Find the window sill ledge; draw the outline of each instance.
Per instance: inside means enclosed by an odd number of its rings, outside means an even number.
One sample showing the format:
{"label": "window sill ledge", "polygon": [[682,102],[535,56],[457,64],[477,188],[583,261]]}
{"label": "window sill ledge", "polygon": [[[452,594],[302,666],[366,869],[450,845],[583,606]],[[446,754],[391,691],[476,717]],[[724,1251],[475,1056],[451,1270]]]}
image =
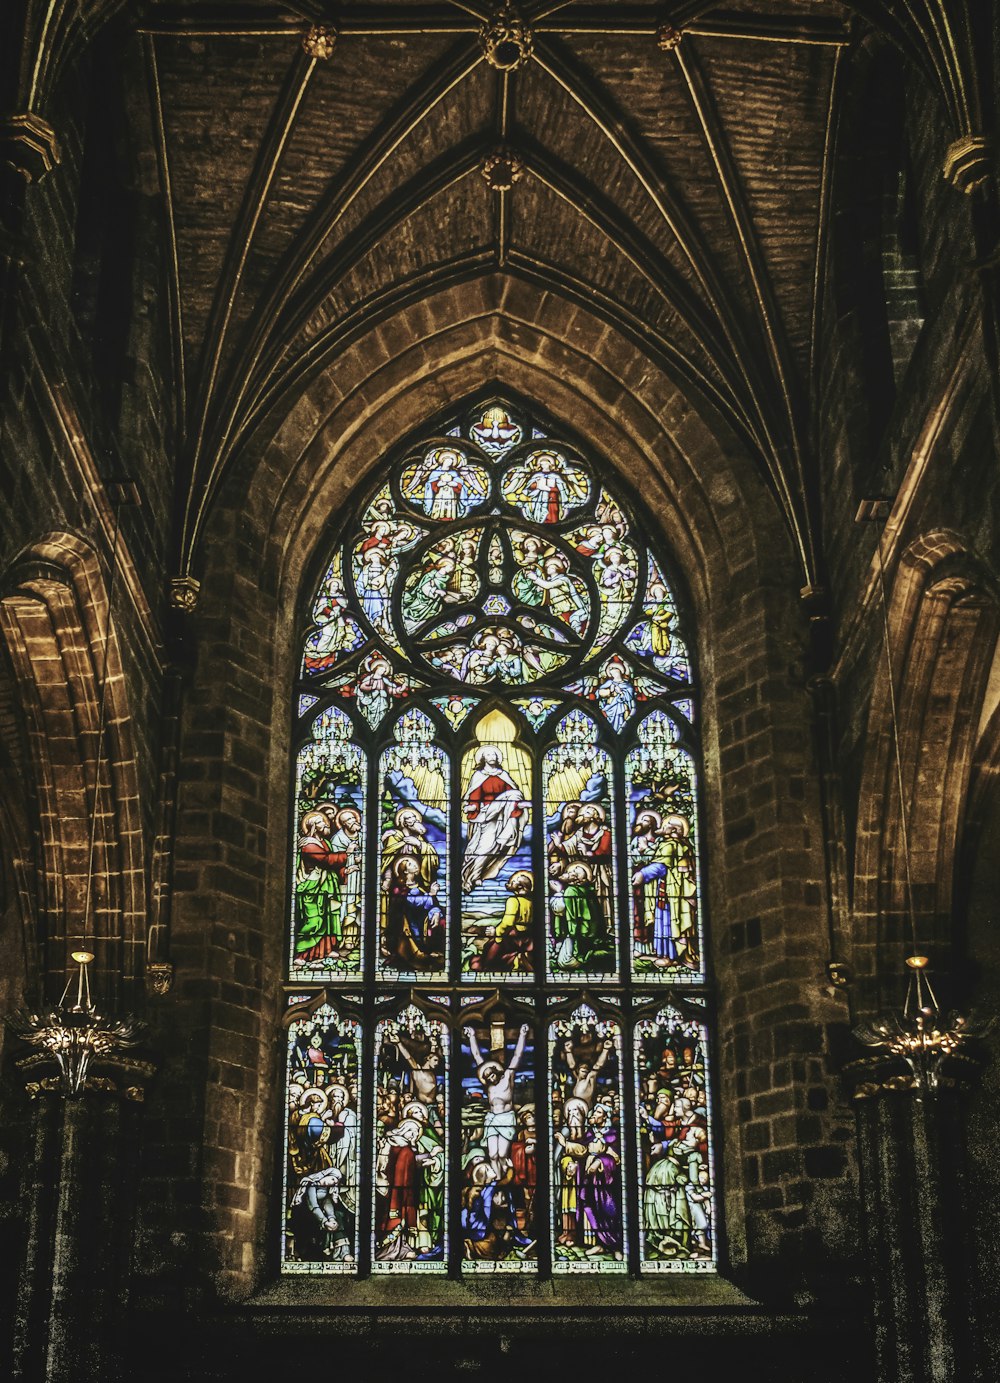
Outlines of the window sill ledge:
{"label": "window sill ledge", "polygon": [[513,1278],[471,1282],[451,1280],[414,1282],[395,1277],[357,1281],[329,1276],[313,1278],[289,1275],[270,1283],[240,1305],[246,1310],[334,1310],[340,1313],[380,1313],[435,1311],[532,1313],[538,1311],[567,1311],[575,1313],[609,1310],[627,1311],[728,1310],[757,1311],[758,1304],[727,1280],[713,1273],[694,1277],[611,1281],[581,1280],[580,1276],[564,1281],[529,1282]]}

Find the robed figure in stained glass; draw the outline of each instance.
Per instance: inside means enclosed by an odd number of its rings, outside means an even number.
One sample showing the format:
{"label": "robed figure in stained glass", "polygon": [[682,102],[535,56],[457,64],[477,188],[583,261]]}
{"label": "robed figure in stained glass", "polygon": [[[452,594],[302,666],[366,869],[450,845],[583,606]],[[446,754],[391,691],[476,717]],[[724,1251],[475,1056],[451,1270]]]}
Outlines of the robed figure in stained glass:
{"label": "robed figure in stained glass", "polygon": [[516,853],[521,842],[524,820],[524,792],[504,765],[502,749],[495,746],[486,746],[479,752],[465,799],[465,816],[469,823],[465,860],[462,872],[462,889],[468,894],[484,881],[496,877],[505,862]]}

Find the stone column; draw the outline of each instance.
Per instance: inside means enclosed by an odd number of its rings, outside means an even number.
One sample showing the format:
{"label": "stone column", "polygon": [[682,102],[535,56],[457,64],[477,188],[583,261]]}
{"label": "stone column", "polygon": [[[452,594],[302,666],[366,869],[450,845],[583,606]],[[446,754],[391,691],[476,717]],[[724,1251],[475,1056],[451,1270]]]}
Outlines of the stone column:
{"label": "stone column", "polygon": [[10,1376],[17,1383],[73,1383],[92,1378],[114,1383],[121,1377],[119,1345],[123,1344],[133,1235],[141,1111],[145,1086],[154,1069],[149,1063],[129,1058],[92,1062],[84,1091],[78,1098],[63,1098],[54,1064],[48,1056],[34,1053],[19,1062],[28,1098],[26,1156],[21,1189],[25,1243],[19,1280]]}
{"label": "stone column", "polygon": [[969,1207],[965,1196],[965,1118],[969,1090],[979,1076],[979,1062],[959,1055],[945,1061],[936,1092],[921,1092],[902,1058],[878,1055],[851,1063],[844,1072],[856,1108],[861,1178],[862,1221],[871,1273],[871,1301],[876,1359],[878,1383],[954,1383],[954,1378],[974,1376],[964,1281],[968,1270]]}

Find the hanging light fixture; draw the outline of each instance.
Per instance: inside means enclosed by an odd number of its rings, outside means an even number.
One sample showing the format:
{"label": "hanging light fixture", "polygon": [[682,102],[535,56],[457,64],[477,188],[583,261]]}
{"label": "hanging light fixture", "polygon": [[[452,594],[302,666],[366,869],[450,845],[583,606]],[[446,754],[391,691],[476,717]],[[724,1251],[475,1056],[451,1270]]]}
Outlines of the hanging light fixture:
{"label": "hanging light fixture", "polygon": [[870,1022],[855,1027],[855,1037],[874,1051],[902,1058],[908,1066],[917,1098],[935,1094],[942,1080],[944,1063],[970,1042],[986,1035],[993,1021],[979,1022],[956,1011],[943,1013],[929,977],[930,962],[919,943],[913,899],[908,825],[900,751],[894,672],[882,548],[883,528],[890,511],[890,500],[881,497],[862,501],[855,522],[881,522],[876,545],[877,566],[896,783],[899,805],[906,906],[912,952],[904,959],[908,974],[906,996],[902,1008],[881,1013]]}
{"label": "hanging light fixture", "polygon": [[73,966],[57,1006],[38,1012],[19,1011],[8,1018],[9,1027],[23,1041],[54,1058],[58,1066],[60,1091],[67,1097],[76,1097],[85,1092],[89,1064],[96,1057],[105,1057],[138,1044],[146,1026],[131,1015],[115,1018],[102,1014],[94,1004],[91,992],[89,968],[95,958],[92,946],[92,908],[97,827],[104,766],[107,716],[108,667],[115,592],[119,570],[119,541],[122,504],[139,504],[138,492],[133,482],[122,482],[110,487],[115,507],[111,576],[108,585],[108,604],[101,660],[98,730],[93,806],[90,828],[88,871],[80,947],[70,953]]}

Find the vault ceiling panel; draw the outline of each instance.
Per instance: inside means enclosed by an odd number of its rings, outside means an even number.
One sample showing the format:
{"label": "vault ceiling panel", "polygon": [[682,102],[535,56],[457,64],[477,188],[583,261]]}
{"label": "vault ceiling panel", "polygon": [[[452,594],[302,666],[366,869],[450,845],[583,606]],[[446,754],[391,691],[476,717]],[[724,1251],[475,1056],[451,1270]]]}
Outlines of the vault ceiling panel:
{"label": "vault ceiling panel", "polygon": [[817,232],[821,210],[821,183],[834,49],[815,46],[784,44],[760,44],[756,63],[747,64],[745,45],[729,40],[702,40],[701,67],[715,103],[720,124],[731,150],[765,266],[794,351],[804,361],[809,344]]}
{"label": "vault ceiling panel", "polygon": [[218,277],[257,151],[284,74],[284,64],[275,64],[273,41],[225,36],[208,39],[158,38],[155,42],[163,125],[177,247],[184,335],[189,348],[200,345]]}
{"label": "vault ceiling panel", "polygon": [[427,270],[432,270],[449,258],[489,249],[495,241],[491,197],[477,170],[431,200],[374,245],[369,253],[331,289],[297,336],[285,358],[294,358],[307,344],[371,298]]}
{"label": "vault ceiling panel", "polygon": [[[625,40],[584,39],[574,35],[571,46],[580,63],[609,96],[663,176],[654,189],[671,210],[675,205],[693,233],[693,256],[710,263],[743,313],[752,311],[752,301],[737,249],[731,218],[718,185],[699,122],[692,109],[683,79],[671,54],[659,52],[651,39],[636,37]],[[662,223],[663,218],[647,192],[641,202],[628,208],[630,215],[652,215]],[[693,275],[689,258],[685,256],[685,276]]]}
{"label": "vault ceiling panel", "polygon": [[327,191],[332,178],[336,176],[420,74],[438,62],[452,40],[423,35],[419,44],[392,37],[382,38],[367,36],[341,41],[331,61],[318,63],[299,109],[253,244],[251,278],[258,281],[289,243]]}
{"label": "vault ceiling panel", "polygon": [[544,73],[528,69],[528,77],[519,84],[516,111],[518,125],[563,164],[579,172],[582,182],[598,190],[617,210],[623,220],[634,224],[685,279],[693,277],[690,265],[641,182],[607,137],[570,96]]}
{"label": "vault ceiling panel", "polygon": [[553,192],[529,177],[515,189],[512,217],[512,245],[529,259],[558,264],[586,285],[592,285],[615,303],[623,305],[634,320],[652,327],[672,339],[679,348],[696,359],[703,368],[710,368],[708,357],[690,335],[679,315],[644,275],[623,255],[613,248],[601,232],[580,216],[570,211]]}

